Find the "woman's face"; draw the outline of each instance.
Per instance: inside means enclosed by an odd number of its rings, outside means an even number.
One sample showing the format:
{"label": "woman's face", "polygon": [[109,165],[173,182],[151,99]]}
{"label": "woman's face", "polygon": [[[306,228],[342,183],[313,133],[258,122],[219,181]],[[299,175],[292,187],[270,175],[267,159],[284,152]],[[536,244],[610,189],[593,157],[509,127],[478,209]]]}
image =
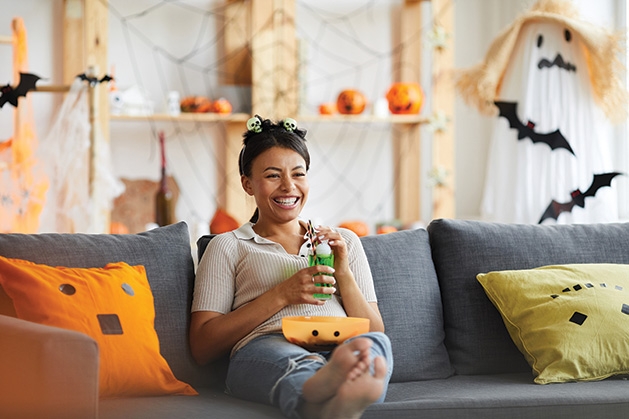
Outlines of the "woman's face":
{"label": "woman's face", "polygon": [[250,178],[243,175],[241,179],[243,187],[248,194],[254,196],[259,212],[260,220],[271,220],[279,223],[290,221],[298,217],[307,200],[309,189],[305,160],[296,152],[290,149],[281,147],[273,147],[260,154],[253,160]]}

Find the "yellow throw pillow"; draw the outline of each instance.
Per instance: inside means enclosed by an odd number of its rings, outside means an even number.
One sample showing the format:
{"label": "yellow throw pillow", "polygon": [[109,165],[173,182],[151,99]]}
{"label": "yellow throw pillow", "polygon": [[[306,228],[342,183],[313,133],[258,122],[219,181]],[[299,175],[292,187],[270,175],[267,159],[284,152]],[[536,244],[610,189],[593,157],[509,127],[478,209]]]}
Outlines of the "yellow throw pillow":
{"label": "yellow throw pillow", "polygon": [[97,341],[99,348],[100,367],[99,374],[99,391],[101,397],[142,396],[171,394],[194,395],[198,393],[190,386],[176,379],[166,361],[160,354],[158,337],[154,329],[154,310],[153,297],[143,266],[131,266],[123,262],[109,264],[102,268],[71,268],[46,266],[23,260],[0,257],[0,285],[11,299],[18,318],[34,322],[83,332]]}
{"label": "yellow throw pillow", "polygon": [[610,376],[629,373],[629,265],[601,264],[577,264],[573,265],[549,266],[528,270],[502,271],[476,275],[489,298],[499,311],[512,339],[533,369],[536,383],[543,384],[560,382],[601,380]]}

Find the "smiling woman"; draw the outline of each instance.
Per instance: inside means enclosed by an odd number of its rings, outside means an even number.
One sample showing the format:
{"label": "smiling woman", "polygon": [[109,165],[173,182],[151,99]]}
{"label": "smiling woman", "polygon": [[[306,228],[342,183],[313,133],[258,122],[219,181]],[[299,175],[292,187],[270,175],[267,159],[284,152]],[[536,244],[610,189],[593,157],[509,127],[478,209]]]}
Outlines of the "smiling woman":
{"label": "smiling woman", "polygon": [[[308,173],[310,158],[305,139],[306,131],[299,128],[295,120],[288,118],[277,123],[255,116],[248,121],[239,163],[242,186],[245,192],[255,198],[257,209],[250,222],[231,232],[221,234],[212,239],[199,263],[195,285],[190,332],[191,352],[199,363],[205,363],[227,354],[231,355],[226,385],[234,396],[278,406],[287,417],[358,418],[370,404],[383,401],[393,366],[390,342],[384,332],[384,326],[377,303],[371,272],[360,239],[349,230],[320,226],[316,228],[299,217],[309,195]],[[299,316],[344,318],[351,317],[365,319],[369,327],[365,333],[345,339],[332,351],[312,348],[286,339],[282,334],[282,318]],[[327,243],[333,266],[319,265],[309,266],[309,260],[321,243]]]}

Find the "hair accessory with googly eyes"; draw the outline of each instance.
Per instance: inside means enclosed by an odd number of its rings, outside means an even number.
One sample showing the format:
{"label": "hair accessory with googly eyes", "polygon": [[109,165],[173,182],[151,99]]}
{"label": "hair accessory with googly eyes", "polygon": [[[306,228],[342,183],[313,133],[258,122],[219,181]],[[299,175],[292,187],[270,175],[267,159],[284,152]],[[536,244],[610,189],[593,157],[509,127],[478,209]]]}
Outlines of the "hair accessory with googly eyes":
{"label": "hair accessory with googly eyes", "polygon": [[297,128],[297,121],[291,118],[286,118],[285,120],[284,118],[283,125],[284,127],[287,131],[292,132],[296,130]]}
{"label": "hair accessory with googly eyes", "polygon": [[262,122],[258,116],[256,115],[248,120],[247,123],[247,127],[248,131],[253,131],[251,132],[260,133],[262,130]]}

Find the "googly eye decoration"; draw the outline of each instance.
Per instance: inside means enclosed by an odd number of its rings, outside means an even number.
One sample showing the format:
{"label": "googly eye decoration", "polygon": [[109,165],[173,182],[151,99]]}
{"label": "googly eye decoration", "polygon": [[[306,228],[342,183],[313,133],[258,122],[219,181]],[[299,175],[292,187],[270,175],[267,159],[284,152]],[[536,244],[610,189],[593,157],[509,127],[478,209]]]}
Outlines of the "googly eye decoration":
{"label": "googly eye decoration", "polygon": [[292,132],[296,130],[297,128],[297,121],[291,118],[285,118],[283,122],[284,127],[287,131]]}
{"label": "googly eye decoration", "polygon": [[262,130],[262,122],[259,117],[255,116],[254,116],[247,121],[247,127],[248,131],[251,131],[256,133],[260,133]]}

